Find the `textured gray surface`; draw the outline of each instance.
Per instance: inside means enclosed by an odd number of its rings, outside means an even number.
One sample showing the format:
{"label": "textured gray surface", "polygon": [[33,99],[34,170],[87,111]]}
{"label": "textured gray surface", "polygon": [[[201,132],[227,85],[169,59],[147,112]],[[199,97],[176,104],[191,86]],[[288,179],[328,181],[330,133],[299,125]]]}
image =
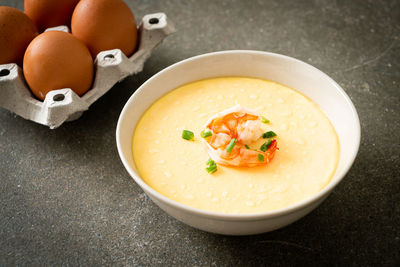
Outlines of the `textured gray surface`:
{"label": "textured gray surface", "polygon": [[[87,111],[79,120],[65,124],[58,129],[52,130],[16,116],[0,108],[0,265],[206,265],[228,266],[243,265],[376,265],[395,266],[400,264],[400,87],[400,23],[400,1],[333,1],[325,0],[303,1],[217,1],[173,0],[169,1],[126,1],[133,10],[138,21],[144,14],[163,11],[175,22],[178,32],[168,38],[156,50],[140,74],[130,77],[118,84]],[[359,154],[351,170],[343,181],[319,208],[301,220],[281,230],[256,236],[238,237],[220,236],[199,231],[188,227],[168,216],[150,201],[124,170],[117,154],[114,132],[120,111],[129,97],[144,81],[163,68],[188,57],[208,52],[227,49],[251,49],[282,53],[305,61],[324,71],[339,83],[350,96],[359,113],[362,127],[362,139]],[[23,8],[23,0],[1,0],[0,4]]]}

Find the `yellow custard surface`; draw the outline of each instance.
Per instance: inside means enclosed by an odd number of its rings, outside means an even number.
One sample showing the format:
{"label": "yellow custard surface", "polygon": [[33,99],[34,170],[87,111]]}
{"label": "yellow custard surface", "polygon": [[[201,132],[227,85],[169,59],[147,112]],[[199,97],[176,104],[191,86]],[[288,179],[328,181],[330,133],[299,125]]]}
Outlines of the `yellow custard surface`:
{"label": "yellow custard surface", "polygon": [[[329,183],[336,169],[339,157],[339,145],[336,133],[329,120],[316,104],[295,90],[274,82],[255,78],[239,77],[223,77],[197,81],[179,87],[160,98],[144,113],[133,134],[132,151],[135,164],[140,175],[147,184],[166,197],[189,206],[205,210],[233,214],[244,214],[265,212],[287,207],[315,195]],[[262,125],[264,131],[275,131],[278,149],[273,160],[267,165],[251,168],[218,166],[218,170],[210,175],[205,169],[209,156],[206,151],[200,134],[209,118],[219,112],[239,104],[246,108],[256,110],[263,116],[269,119],[270,123]],[[195,133],[195,141],[189,141],[182,138],[182,130],[189,130]],[[267,140],[262,138],[249,146],[257,149]]]}

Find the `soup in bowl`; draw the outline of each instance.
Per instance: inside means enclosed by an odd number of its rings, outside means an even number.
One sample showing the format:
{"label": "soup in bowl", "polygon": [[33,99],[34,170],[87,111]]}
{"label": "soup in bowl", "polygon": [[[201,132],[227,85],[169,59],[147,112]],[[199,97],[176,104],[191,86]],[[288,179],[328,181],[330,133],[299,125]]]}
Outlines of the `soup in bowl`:
{"label": "soup in bowl", "polygon": [[141,86],[127,102],[118,121],[117,132],[117,146],[122,161],[128,172],[154,202],[173,217],[196,228],[215,233],[237,235],[262,233],[282,227],[302,217],[320,204],[345,175],[353,163],[359,147],[360,131],[358,116],[349,98],[333,80],[317,69],[296,59],[272,53],[252,51],[226,51],[202,55],[176,63],[155,75]]}

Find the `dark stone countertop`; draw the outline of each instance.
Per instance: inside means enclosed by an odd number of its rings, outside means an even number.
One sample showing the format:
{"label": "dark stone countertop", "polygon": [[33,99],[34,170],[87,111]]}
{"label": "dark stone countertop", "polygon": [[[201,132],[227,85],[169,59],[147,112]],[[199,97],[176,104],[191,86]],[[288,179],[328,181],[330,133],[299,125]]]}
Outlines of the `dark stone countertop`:
{"label": "dark stone countertop", "polygon": [[[141,73],[127,78],[98,100],[79,120],[67,123],[54,130],[23,119],[4,109],[0,109],[0,265],[151,265],[186,266],[291,265],[400,266],[400,85],[400,1],[343,1],[316,0],[312,1],[227,1],[168,0],[126,1],[134,12],[138,21],[146,14],[163,11],[172,19],[178,31],[163,42],[154,52]],[[147,79],[162,69],[182,59],[208,52],[229,49],[249,49],[275,52],[291,56],[312,64],[329,75],[342,86],[355,104],[361,120],[362,138],[359,154],[350,172],[325,202],[308,216],[285,228],[261,235],[238,237],[222,236],[199,231],[183,224],[167,215],[154,204],[133,181],[125,170],[118,156],[115,141],[115,128],[120,111],[131,94]],[[2,0],[0,4],[23,8],[23,0]]]}

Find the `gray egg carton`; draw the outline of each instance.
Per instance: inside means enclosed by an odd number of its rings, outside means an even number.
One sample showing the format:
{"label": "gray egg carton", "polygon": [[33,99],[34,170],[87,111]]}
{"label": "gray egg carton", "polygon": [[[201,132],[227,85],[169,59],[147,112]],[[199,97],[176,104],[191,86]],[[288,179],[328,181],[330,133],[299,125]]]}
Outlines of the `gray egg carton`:
{"label": "gray egg carton", "polygon": [[[27,86],[24,79],[22,70],[17,64],[6,64],[0,65],[0,107],[7,109],[26,119],[48,126],[52,129],[56,128],[66,121],[71,121],[79,118],[84,111],[88,110],[89,106],[113,87],[113,85],[122,80],[128,76],[142,71],[144,63],[149,57],[153,49],[167,36],[175,31],[174,26],[167,20],[167,16],[163,13],[155,13],[144,16],[138,30],[138,46],[137,50],[131,57],[127,57],[118,49],[103,51],[98,54],[95,61],[95,76],[92,88],[80,97],[74,92],[70,88],[66,88],[50,91],[43,102],[34,97]],[[68,27],[60,26],[48,30],[59,30],[68,31]]]}

